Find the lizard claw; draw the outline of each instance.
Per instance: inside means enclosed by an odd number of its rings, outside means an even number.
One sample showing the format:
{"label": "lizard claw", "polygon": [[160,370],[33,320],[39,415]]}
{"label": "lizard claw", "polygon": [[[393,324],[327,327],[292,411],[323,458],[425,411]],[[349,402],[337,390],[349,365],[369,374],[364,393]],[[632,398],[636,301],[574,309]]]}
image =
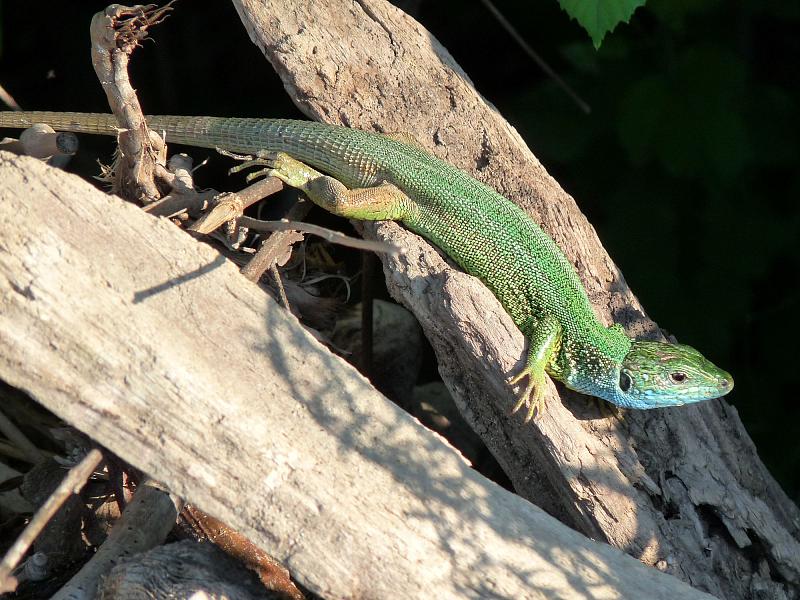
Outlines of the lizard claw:
{"label": "lizard claw", "polygon": [[244,162],[229,169],[229,175],[257,167],[264,167],[256,171],[250,173],[245,177],[248,183],[255,179],[263,177],[276,177],[291,187],[301,188],[311,179],[320,174],[281,151],[260,151],[254,156],[242,156],[224,151],[225,155]]}
{"label": "lizard claw", "polygon": [[544,372],[538,373],[532,369],[526,368],[510,380],[510,385],[515,385],[527,376],[528,382],[524,391],[519,395],[519,399],[510,412],[513,416],[524,404],[528,409],[524,421],[526,424],[544,413],[545,408],[544,397],[545,380],[546,376]]}

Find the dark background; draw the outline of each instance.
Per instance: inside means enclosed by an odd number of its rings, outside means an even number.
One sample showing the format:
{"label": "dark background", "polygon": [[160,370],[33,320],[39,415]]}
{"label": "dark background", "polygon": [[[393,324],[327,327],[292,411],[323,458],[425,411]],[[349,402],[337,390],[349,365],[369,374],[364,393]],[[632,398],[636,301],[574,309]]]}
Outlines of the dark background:
{"label": "dark background", "polygon": [[[556,0],[496,0],[496,4],[526,40],[593,109],[588,116],[532,62],[479,0],[420,0],[404,4],[451,52],[484,96],[505,115],[564,188],[573,195],[650,314],[663,327],[734,374],[737,387],[728,399],[737,407],[763,459],[795,502],[800,496],[800,404],[794,375],[798,370],[800,287],[798,120],[800,45],[800,3],[777,1],[652,0],[594,50],[587,34],[559,8]],[[131,75],[147,113],[301,118],[266,60],[248,38],[230,2],[199,3],[183,0],[134,57]],[[88,26],[92,15],[108,2],[32,3],[0,0],[0,83],[26,109],[107,111],[107,104],[90,64]],[[95,175],[97,158],[109,163],[114,140],[83,135],[81,151],[69,170]],[[217,178],[227,165],[214,152],[191,150],[197,161],[210,156],[212,165],[197,172],[197,183],[230,190],[242,185],[241,177],[220,185]]]}

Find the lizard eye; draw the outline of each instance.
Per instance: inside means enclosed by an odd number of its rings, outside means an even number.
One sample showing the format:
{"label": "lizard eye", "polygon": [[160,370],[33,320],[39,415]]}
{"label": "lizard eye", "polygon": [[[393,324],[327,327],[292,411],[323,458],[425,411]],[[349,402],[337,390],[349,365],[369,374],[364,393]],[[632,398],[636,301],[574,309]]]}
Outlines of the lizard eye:
{"label": "lizard eye", "polygon": [[685,373],[681,372],[674,372],[670,374],[670,376],[671,380],[676,383],[682,383],[687,379],[687,375]]}
{"label": "lizard eye", "polygon": [[632,384],[632,380],[630,376],[626,373],[624,371],[620,371],[619,382],[619,387],[623,392],[627,392],[630,388]]}

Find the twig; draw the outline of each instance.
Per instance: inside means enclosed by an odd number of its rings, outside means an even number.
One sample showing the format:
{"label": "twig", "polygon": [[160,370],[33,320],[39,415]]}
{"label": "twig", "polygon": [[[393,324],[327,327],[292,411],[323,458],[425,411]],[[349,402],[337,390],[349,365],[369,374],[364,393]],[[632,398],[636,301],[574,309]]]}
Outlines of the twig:
{"label": "twig", "polygon": [[[275,267],[286,264],[290,256],[292,247],[295,243],[304,239],[303,235],[295,230],[288,230],[273,233],[261,246],[249,262],[242,269],[242,274],[251,281],[258,281],[266,270],[271,270]],[[286,221],[299,221],[306,217],[312,205],[310,201],[297,201],[284,215]],[[276,276],[276,284],[280,293],[282,286],[280,280]],[[289,308],[288,301],[284,307]]]}
{"label": "twig", "polygon": [[283,307],[287,309],[287,310],[291,310],[286,292],[284,288],[280,273],[275,263],[270,266],[270,272],[272,275],[276,285]]}
{"label": "twig", "polygon": [[22,109],[10,93],[0,84],[0,100],[8,106],[12,110],[19,111]]}
{"label": "twig", "polygon": [[547,75],[556,82],[583,112],[587,114],[591,113],[591,106],[581,98],[577,94],[550,66],[524,39],[514,27],[496,7],[490,0],[481,0],[501,25],[528,55],[542,70]]}
{"label": "twig", "polygon": [[16,590],[17,581],[9,575],[25,554],[40,533],[66,500],[73,494],[78,494],[103,458],[102,453],[96,449],[92,449],[80,462],[72,468],[56,489],[39,509],[29,524],[7,552],[0,564],[0,593]]}
{"label": "twig", "polygon": [[217,203],[188,229],[201,234],[208,234],[215,230],[224,223],[241,216],[244,210],[262,199],[283,189],[284,185],[280,180],[274,177],[270,177],[259,181],[238,192],[220,195]]}
{"label": "twig", "polygon": [[154,202],[142,208],[142,210],[150,214],[167,218],[171,218],[185,214],[191,214],[196,213],[204,209],[214,198],[219,196],[219,192],[212,189],[200,192],[194,191],[185,194],[171,193]]}
{"label": "twig", "polygon": [[195,188],[193,178],[193,162],[190,156],[180,153],[174,155],[168,160],[166,170],[157,164],[156,174],[159,179],[169,186],[171,191],[160,199],[144,207],[144,211],[157,216],[163,216],[168,218],[181,217],[186,214],[195,216],[205,209],[214,198],[219,196],[219,192],[214,189],[199,191]]}
{"label": "twig", "polygon": [[32,464],[36,464],[37,461],[34,462],[26,453],[16,446],[0,440],[0,457],[5,457],[21,461]]}
{"label": "twig", "polygon": [[293,230],[300,231],[321,237],[333,243],[359,249],[392,254],[403,254],[403,248],[394,244],[354,238],[330,229],[308,223],[292,221],[264,221],[247,217],[242,217],[238,220],[241,225],[257,231],[280,231]]}

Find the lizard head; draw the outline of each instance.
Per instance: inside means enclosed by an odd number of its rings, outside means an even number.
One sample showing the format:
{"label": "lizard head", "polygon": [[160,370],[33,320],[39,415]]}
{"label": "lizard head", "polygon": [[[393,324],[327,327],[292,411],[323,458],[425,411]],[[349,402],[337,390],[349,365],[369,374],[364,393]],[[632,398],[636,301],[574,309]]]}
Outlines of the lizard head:
{"label": "lizard head", "polygon": [[716,398],[729,393],[733,388],[734,383],[730,374],[714,365],[695,349],[687,345],[648,341],[633,341],[630,349],[620,367],[615,402],[621,406],[640,409],[675,406]]}

